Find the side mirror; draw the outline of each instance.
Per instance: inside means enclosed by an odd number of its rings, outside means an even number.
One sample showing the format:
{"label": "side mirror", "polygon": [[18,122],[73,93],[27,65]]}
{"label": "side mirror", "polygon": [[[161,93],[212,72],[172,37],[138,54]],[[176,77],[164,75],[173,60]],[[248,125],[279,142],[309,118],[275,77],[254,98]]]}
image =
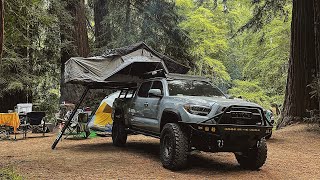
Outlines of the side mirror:
{"label": "side mirror", "polygon": [[160,89],[150,89],[148,92],[149,97],[159,97],[159,98],[163,97],[163,96]]}
{"label": "side mirror", "polygon": [[233,96],[229,96],[228,99],[234,99],[236,97]]}

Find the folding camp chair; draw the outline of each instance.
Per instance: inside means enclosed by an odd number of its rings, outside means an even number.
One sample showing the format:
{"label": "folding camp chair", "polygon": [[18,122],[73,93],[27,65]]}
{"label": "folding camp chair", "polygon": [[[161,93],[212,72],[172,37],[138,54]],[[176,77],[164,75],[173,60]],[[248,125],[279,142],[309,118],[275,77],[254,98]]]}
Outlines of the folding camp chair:
{"label": "folding camp chair", "polygon": [[41,112],[34,111],[32,112],[27,113],[26,118],[26,120],[24,124],[20,125],[23,129],[24,133],[24,138],[26,138],[26,136],[27,132],[31,130],[33,132],[42,132],[42,133],[44,137],[46,132],[45,115],[46,115],[45,112]]}
{"label": "folding camp chair", "polygon": [[[88,118],[88,114],[83,112],[79,110],[78,110],[75,115],[71,122],[70,126],[67,127],[67,132],[65,138],[66,139],[71,135],[78,137],[84,136],[82,137],[87,138],[90,134],[90,132],[87,126]],[[83,131],[85,133],[82,135]]]}

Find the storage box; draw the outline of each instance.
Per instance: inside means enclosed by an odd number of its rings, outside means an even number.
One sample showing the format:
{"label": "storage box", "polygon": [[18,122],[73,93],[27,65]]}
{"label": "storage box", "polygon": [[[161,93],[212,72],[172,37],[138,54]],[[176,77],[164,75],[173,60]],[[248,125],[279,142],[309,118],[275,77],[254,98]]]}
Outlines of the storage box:
{"label": "storage box", "polygon": [[32,112],[32,103],[19,103],[21,104],[17,104],[17,113],[20,114],[25,114],[29,112]]}

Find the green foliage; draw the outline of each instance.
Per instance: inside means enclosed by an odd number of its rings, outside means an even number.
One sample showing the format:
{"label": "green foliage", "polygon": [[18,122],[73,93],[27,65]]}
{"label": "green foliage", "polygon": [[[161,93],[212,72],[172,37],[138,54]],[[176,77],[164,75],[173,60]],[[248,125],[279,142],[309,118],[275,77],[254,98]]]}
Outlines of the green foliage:
{"label": "green foliage", "polygon": [[105,8],[102,13],[106,13],[100,25],[103,30],[100,34],[96,34],[96,49],[94,49],[94,54],[100,54],[107,49],[110,49],[125,46],[142,41],[158,51],[172,57],[178,61],[189,64],[190,56],[186,51],[189,41],[185,34],[178,26],[178,25],[181,20],[181,16],[176,13],[175,6],[172,1],[162,0],[153,0],[149,1],[145,0],[121,0],[117,1],[105,1]]}
{"label": "green foliage", "polygon": [[249,101],[254,102],[262,106],[267,109],[270,109],[271,107],[269,102],[270,98],[268,97],[264,91],[259,85],[257,82],[243,81],[238,80],[234,80],[233,83],[234,83],[234,87],[229,90],[230,95],[234,96],[235,97],[240,97],[240,96],[244,99]]}
{"label": "green foliage", "polygon": [[33,99],[33,103],[37,106],[37,110],[47,112],[47,118],[49,121],[53,121],[55,117],[54,118],[54,114],[59,110],[59,99],[60,95],[59,86],[59,82],[57,78],[53,77],[48,73],[46,73],[40,78],[35,80],[35,86],[33,89],[33,97],[37,97]]}
{"label": "green foliage", "polygon": [[[47,112],[50,117],[56,109],[57,101],[59,98],[59,90],[58,85],[60,81],[59,68],[58,64],[60,56],[60,46],[59,23],[56,17],[50,14],[51,1],[43,0],[28,0],[24,1],[18,0],[5,1],[5,33],[4,52],[2,62],[0,81],[1,88],[0,91],[0,98],[7,94],[11,94],[13,96],[18,93],[27,93],[32,96],[31,102],[38,104],[40,109]],[[26,100],[21,99],[20,103],[24,103]],[[52,96],[51,90],[55,91]],[[13,109],[13,107],[8,108]]]}
{"label": "green foliage", "polygon": [[16,173],[13,169],[14,168],[0,168],[0,179],[11,180],[22,180],[23,178],[23,177]]}
{"label": "green foliage", "polygon": [[194,1],[188,0],[177,0],[175,5],[179,8],[179,12],[184,15],[184,21],[180,23],[180,27],[186,32],[188,33],[188,37],[193,41],[192,45],[189,49],[190,54],[194,57],[196,66],[193,73],[200,75],[205,75],[209,77],[214,80],[217,84],[226,82],[230,81],[230,77],[226,69],[225,65],[221,61],[222,55],[226,52],[228,48],[227,33],[228,33],[227,24],[225,20],[226,16],[222,9],[222,6],[219,6],[215,9],[213,8],[214,4],[207,3],[200,6],[195,6]]}
{"label": "green foliage", "polygon": [[[264,90],[264,94],[267,98],[268,104],[283,104],[285,88],[289,54],[290,48],[290,25],[291,13],[279,13],[282,12],[290,12],[292,6],[288,3],[281,7],[282,10],[276,11],[277,13],[270,16],[268,21],[263,20],[263,24],[258,25],[250,29],[243,29],[242,33],[234,37],[229,41],[231,49],[226,61],[228,70],[232,69],[237,70],[230,73],[232,78],[246,80],[252,82],[257,82],[260,87]],[[230,5],[233,8],[230,8],[231,20],[236,20],[238,15],[242,14],[243,19],[246,21],[253,18],[250,12],[253,7],[253,13],[256,13],[256,6],[251,6],[251,10],[247,4],[238,2]],[[233,21],[232,25],[234,28],[229,29],[240,29],[243,25],[243,21],[240,20],[238,24],[237,21]],[[258,6],[262,6],[267,2],[261,2]],[[235,59],[231,62],[229,58]],[[230,65],[230,62],[235,64],[237,65]],[[237,87],[237,84],[233,84]]]}

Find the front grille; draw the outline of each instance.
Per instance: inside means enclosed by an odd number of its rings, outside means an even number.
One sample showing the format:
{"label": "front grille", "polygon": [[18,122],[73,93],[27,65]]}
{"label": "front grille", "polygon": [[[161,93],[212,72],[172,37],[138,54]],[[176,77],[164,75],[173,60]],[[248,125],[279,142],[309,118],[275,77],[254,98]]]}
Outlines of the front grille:
{"label": "front grille", "polygon": [[221,124],[229,124],[248,125],[261,125],[263,121],[263,116],[261,110],[261,109],[255,107],[235,106],[236,107],[232,106],[225,109],[225,111],[221,115],[215,118],[218,123]]}

